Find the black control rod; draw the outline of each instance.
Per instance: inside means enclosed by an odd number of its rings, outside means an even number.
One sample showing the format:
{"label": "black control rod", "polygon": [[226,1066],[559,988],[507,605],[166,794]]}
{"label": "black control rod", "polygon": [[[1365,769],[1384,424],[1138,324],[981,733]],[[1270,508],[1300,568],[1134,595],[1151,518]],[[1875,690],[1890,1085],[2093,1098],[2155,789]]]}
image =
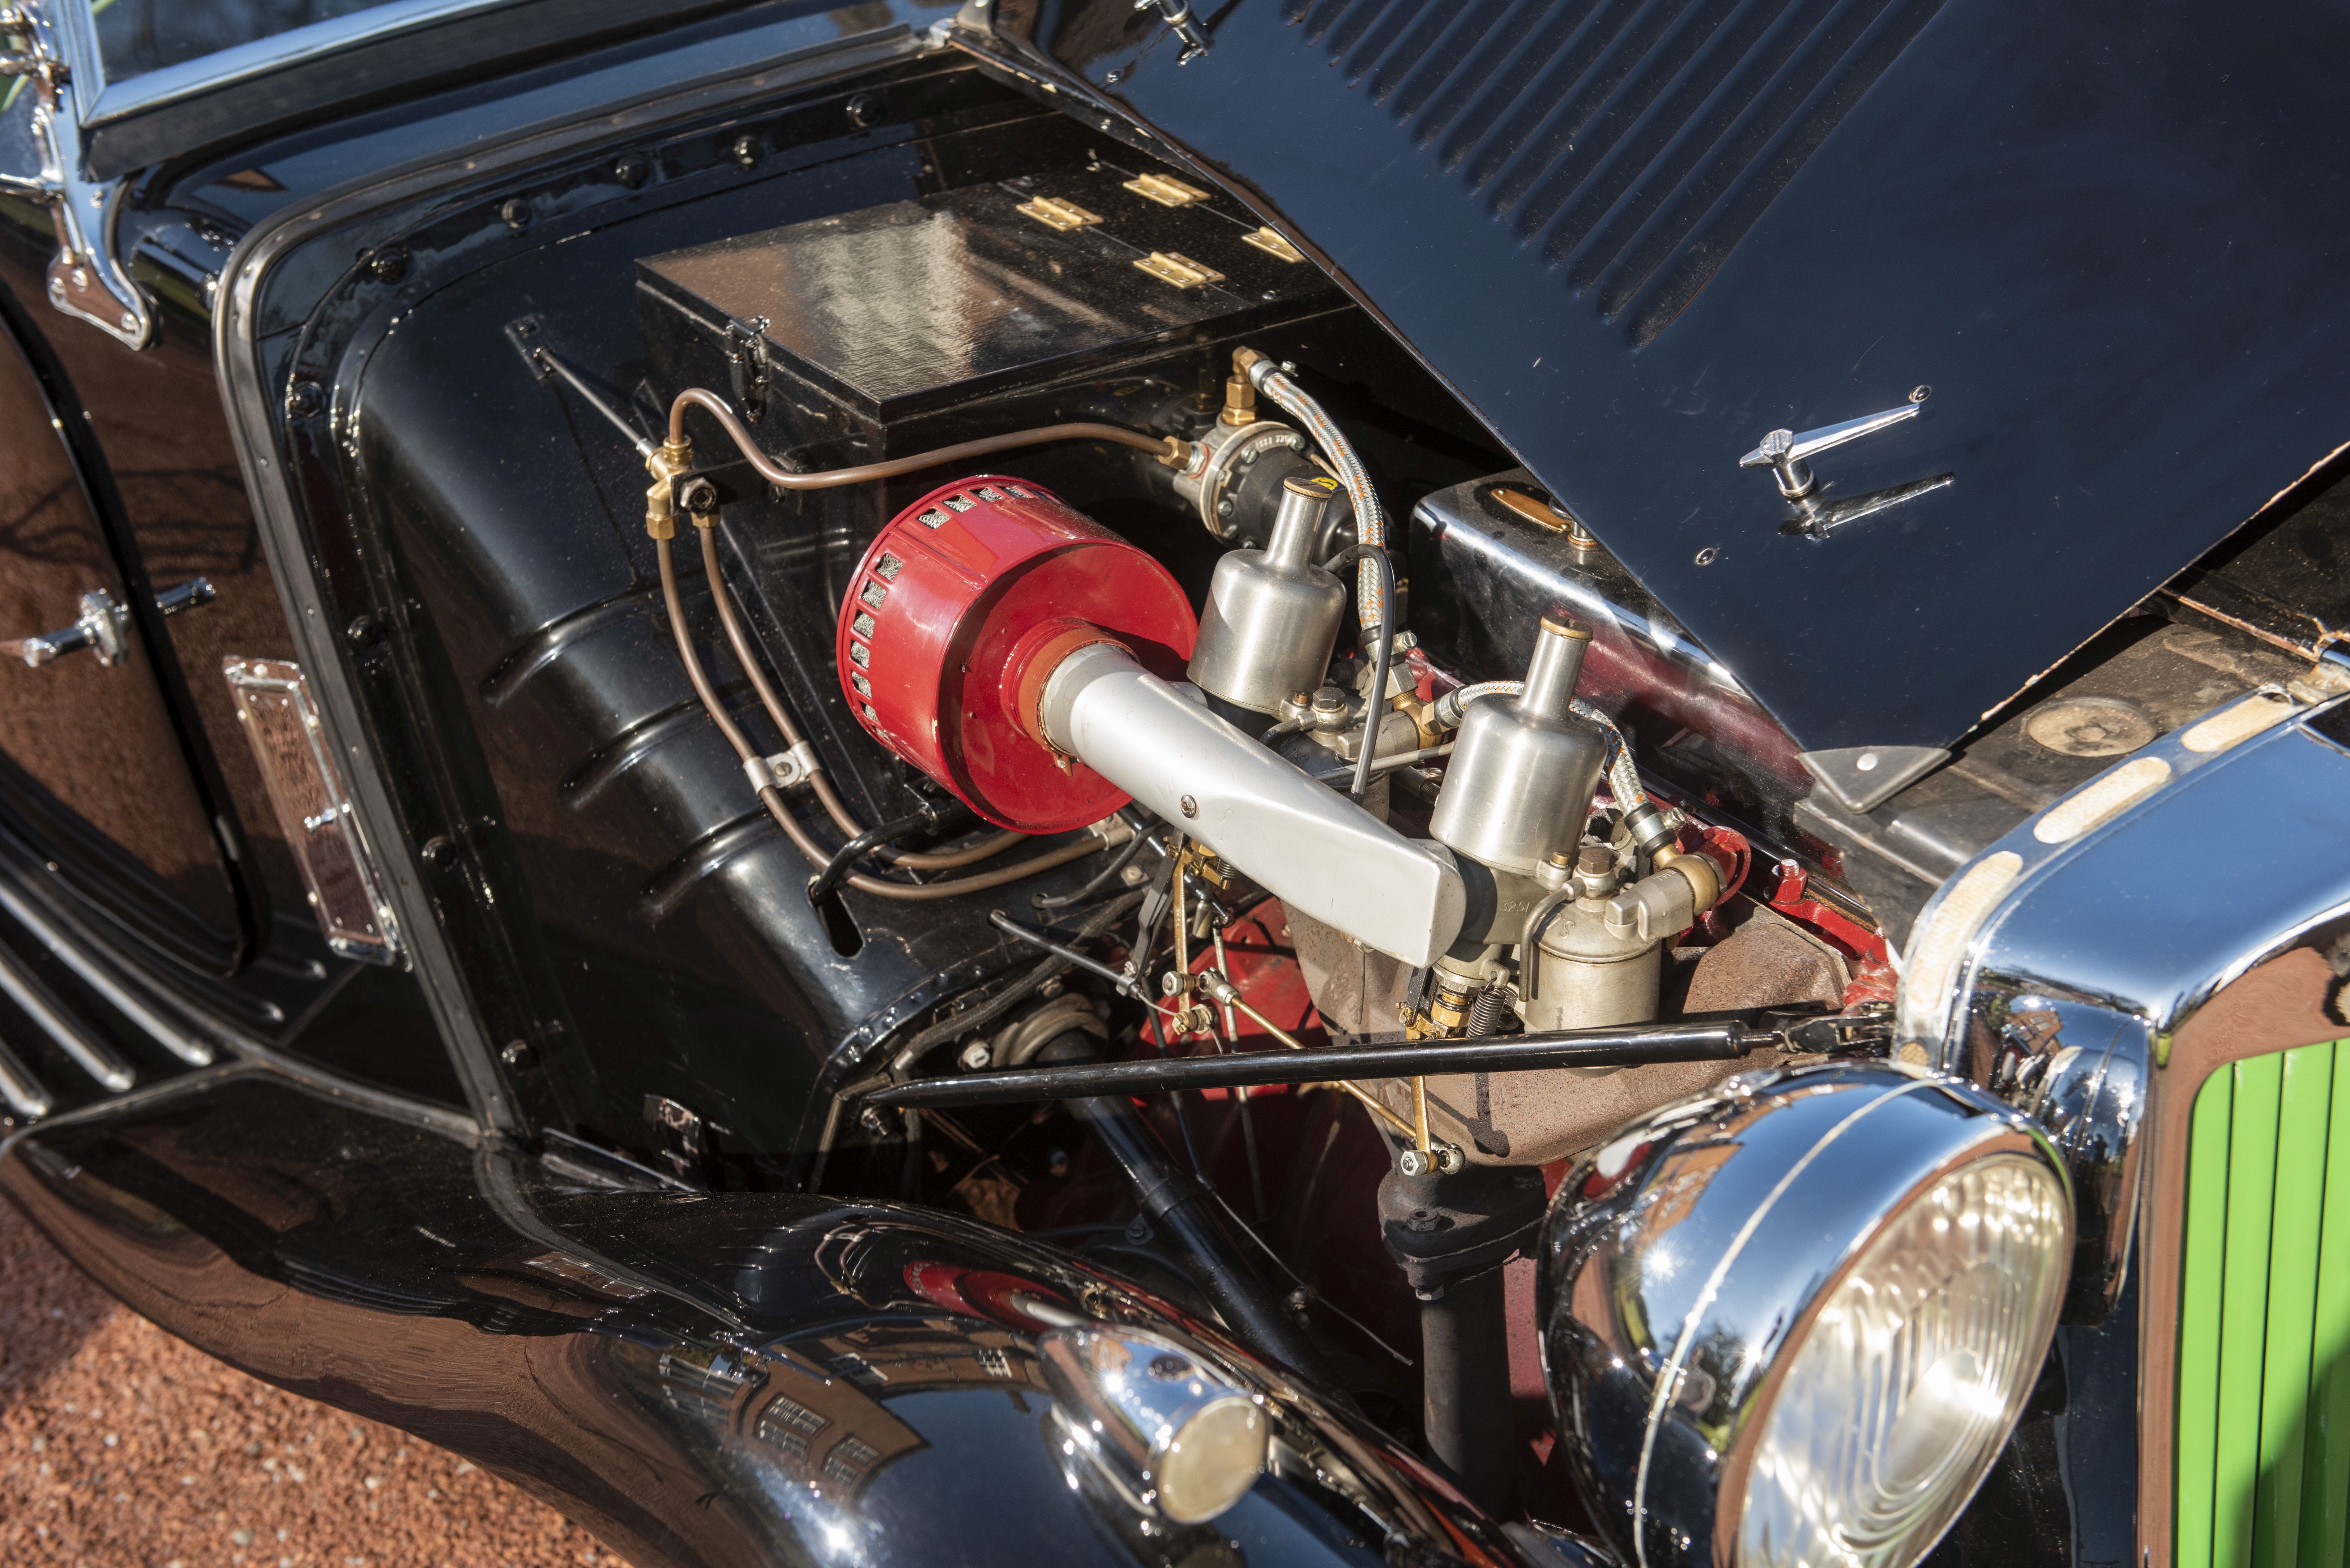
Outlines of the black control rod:
{"label": "black control rod", "polygon": [[1817,1053],[1864,1044],[1872,1021],[1769,1011],[1697,1022],[1372,1046],[1257,1051],[1237,1054],[1023,1068],[896,1085],[869,1095],[875,1104],[904,1107],[1003,1104],[1052,1098],[1397,1077],[1733,1060],[1767,1047]]}

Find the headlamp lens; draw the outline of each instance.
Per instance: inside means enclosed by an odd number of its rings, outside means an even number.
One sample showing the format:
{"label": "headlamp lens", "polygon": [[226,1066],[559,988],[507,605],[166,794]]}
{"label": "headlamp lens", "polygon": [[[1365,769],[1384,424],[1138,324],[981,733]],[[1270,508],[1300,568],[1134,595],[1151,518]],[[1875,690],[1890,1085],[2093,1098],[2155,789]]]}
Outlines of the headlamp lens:
{"label": "headlamp lens", "polygon": [[1262,1414],[1253,1400],[1243,1395],[1230,1395],[1212,1401],[1177,1428],[1158,1462],[1159,1504],[1168,1517],[1180,1523],[1204,1522],[1221,1515],[1248,1491],[1266,1465],[1268,1432]]}
{"label": "headlamp lens", "polygon": [[1991,1155],[1948,1174],[1881,1228],[1830,1293],[1799,1344],[1771,1406],[1748,1475],[1738,1542],[1740,1568],[1908,1568],[1930,1548],[1964,1505],[2002,1447],[2040,1369],[2061,1302],[2070,1247],[2068,1205],[2058,1177],[2043,1164],[2019,1154]]}

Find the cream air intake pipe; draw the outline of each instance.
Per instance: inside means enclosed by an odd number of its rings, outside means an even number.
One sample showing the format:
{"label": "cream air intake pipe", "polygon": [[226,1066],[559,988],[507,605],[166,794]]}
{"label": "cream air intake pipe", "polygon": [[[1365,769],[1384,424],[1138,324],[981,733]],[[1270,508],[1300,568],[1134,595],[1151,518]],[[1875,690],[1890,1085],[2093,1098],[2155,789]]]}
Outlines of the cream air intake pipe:
{"label": "cream air intake pipe", "polygon": [[1300,911],[1410,965],[1426,966],[1451,945],[1464,918],[1467,898],[1458,870],[1245,735],[1179,689],[1147,671],[1123,646],[1107,640],[1091,643],[1065,656],[1045,681],[1037,715],[1047,744],[1077,759]]}

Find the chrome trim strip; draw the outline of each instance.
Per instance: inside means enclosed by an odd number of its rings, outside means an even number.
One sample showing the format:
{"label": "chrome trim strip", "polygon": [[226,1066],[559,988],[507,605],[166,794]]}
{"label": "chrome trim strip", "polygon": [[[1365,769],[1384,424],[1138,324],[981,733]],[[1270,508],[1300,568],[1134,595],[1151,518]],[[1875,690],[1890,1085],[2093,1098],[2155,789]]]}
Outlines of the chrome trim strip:
{"label": "chrome trim strip", "polygon": [[18,1115],[27,1118],[38,1118],[47,1116],[55,1100],[47,1089],[7,1047],[5,1042],[0,1042],[0,1096]]}
{"label": "chrome trim strip", "polygon": [[107,1089],[118,1094],[129,1091],[138,1080],[135,1069],[107,1045],[94,1038],[47,995],[46,988],[14,953],[0,946],[0,994],[5,994],[81,1067]]}
{"label": "chrome trim strip", "polygon": [[[97,86],[81,124],[89,129],[274,73],[286,67],[425,25],[513,6],[521,0],[390,0],[362,12],[318,22],[115,82],[107,81],[96,47],[88,48],[88,77]],[[69,9],[79,11],[79,0],[72,0]]]}
{"label": "chrome trim strip", "polygon": [[39,940],[47,951],[162,1046],[191,1065],[201,1067],[212,1065],[217,1057],[211,1044],[164,1017],[87,959],[42,915],[4,882],[0,880],[0,906]]}

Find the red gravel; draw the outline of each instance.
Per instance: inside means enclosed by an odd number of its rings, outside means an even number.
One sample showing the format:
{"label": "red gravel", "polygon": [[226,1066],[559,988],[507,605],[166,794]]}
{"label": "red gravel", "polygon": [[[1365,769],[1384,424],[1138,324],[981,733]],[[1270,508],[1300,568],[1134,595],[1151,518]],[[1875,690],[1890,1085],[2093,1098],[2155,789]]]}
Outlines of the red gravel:
{"label": "red gravel", "polygon": [[399,1431],[276,1389],[210,1359],[130,1312],[74,1269],[9,1202],[0,1199],[0,1563],[98,1568],[291,1568],[627,1566],[553,1510],[452,1455]]}

